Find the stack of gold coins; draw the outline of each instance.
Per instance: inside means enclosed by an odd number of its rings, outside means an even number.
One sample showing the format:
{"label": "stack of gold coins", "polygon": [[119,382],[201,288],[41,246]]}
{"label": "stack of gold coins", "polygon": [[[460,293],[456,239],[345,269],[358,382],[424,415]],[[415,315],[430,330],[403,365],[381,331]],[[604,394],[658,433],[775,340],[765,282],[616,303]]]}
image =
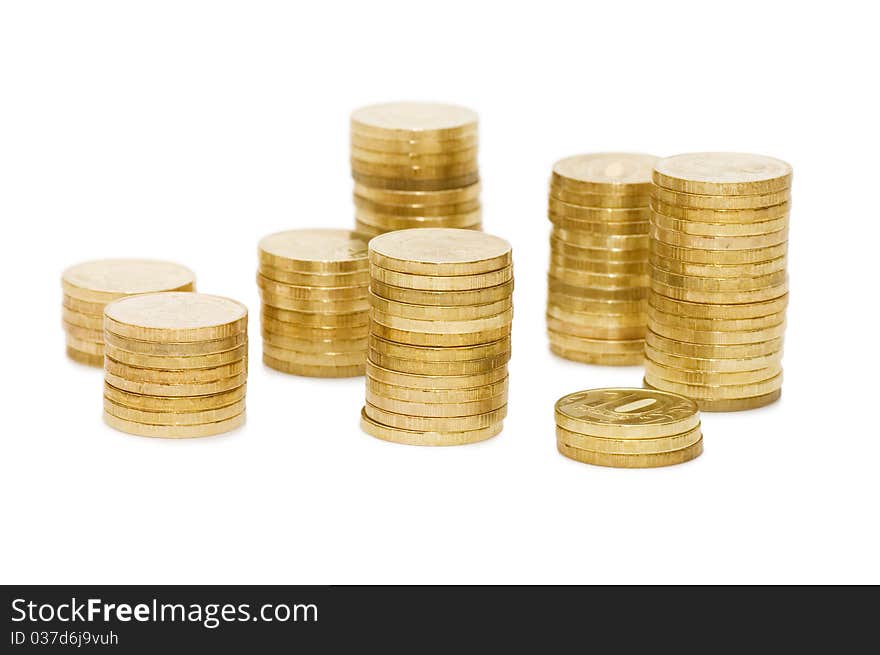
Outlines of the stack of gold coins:
{"label": "stack of gold coins", "polygon": [[367,245],[370,237],[362,233],[338,229],[305,229],[281,232],[265,237],[259,244],[259,267],[257,278],[262,300],[263,361],[267,366],[286,373],[316,377],[347,377],[363,375],[366,356],[369,312],[368,294],[369,276]]}
{"label": "stack of gold coins", "polygon": [[235,429],[244,423],[247,370],[247,308],[235,301],[217,296],[193,293],[159,293],[129,297],[107,304],[104,315],[105,369],[104,402],[104,421],[120,431],[143,436],[177,438],[209,436]]}
{"label": "stack of gold coins", "polygon": [[432,103],[398,102],[368,106],[357,110],[351,115],[351,160],[357,230],[373,235],[395,230],[418,227],[439,227],[481,229],[480,189],[477,157],[478,141],[477,127],[478,117],[472,110],[456,106]]}
{"label": "stack of gold coins", "polygon": [[581,391],[564,396],[556,403],[555,410],[557,442],[557,450],[565,456],[578,461],[595,465],[624,468],[648,468],[683,463],[699,456],[703,450],[699,409],[694,401],[676,394],[648,389],[607,388]]}
{"label": "stack of gold coins", "polygon": [[182,266],[170,262],[138,259],[109,259],[85,262],[69,268],[62,273],[63,300],[62,323],[66,336],[67,355],[78,362],[99,367],[103,365],[103,309],[109,303],[129,295],[169,291],[194,291],[195,279],[193,272]]}
{"label": "stack of gold coins", "polygon": [[649,279],[648,259],[649,201],[652,169],[657,158],[646,154],[599,153],[569,157],[554,164],[549,193],[549,219],[553,225],[550,242],[551,250],[547,312],[547,326],[551,351],[564,358],[592,364],[633,365],[642,363],[647,320],[646,309]]}
{"label": "stack of gold coins", "polygon": [[396,231],[374,238],[370,243],[370,327],[365,406],[362,412],[362,429],[377,438],[412,445],[459,445],[487,439],[500,433],[507,406],[507,363],[510,358],[513,278],[511,248],[505,240],[479,232],[457,229],[425,229]]}
{"label": "stack of gold coins", "polygon": [[787,246],[792,168],[784,161],[757,155],[733,153],[701,153],[676,156],[658,161],[653,176],[651,228],[651,289],[646,354],[646,385],[692,397],[705,411],[735,411],[763,406],[778,399],[781,393],[783,336],[788,295]]}

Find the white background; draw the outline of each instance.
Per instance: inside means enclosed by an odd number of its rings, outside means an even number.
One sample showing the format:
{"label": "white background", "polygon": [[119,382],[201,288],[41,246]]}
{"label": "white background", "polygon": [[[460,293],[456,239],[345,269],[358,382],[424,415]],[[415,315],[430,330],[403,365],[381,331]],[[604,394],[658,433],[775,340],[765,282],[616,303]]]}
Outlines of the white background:
{"label": "white background", "polygon": [[[877,330],[878,182],[877,21],[861,3],[444,3],[142,2],[30,2],[4,2],[0,11],[0,212],[3,226],[3,381],[0,576],[5,583],[303,583],[880,582],[878,524]],[[546,190],[552,162],[566,155],[601,150],[643,151],[663,155],[699,150],[744,150],[778,156],[794,164],[795,176],[790,248],[791,298],[782,401],[762,411],[704,415],[705,454],[693,463],[662,470],[612,470],[578,464],[555,453],[552,407],[558,396],[587,387],[641,384],[641,370],[581,366],[551,357],[543,334],[547,255]],[[401,98],[461,103],[479,111],[485,228],[514,244],[517,286],[509,419],[501,436],[477,446],[441,449],[405,447],[377,441],[358,430],[363,381],[296,378],[265,370],[260,361],[255,248],[261,235],[284,228],[353,225],[348,164],[348,115],[358,105]],[[247,428],[228,436],[180,442],[129,437],[106,428],[101,422],[101,372],[66,360],[60,326],[60,271],[72,263],[109,255],[176,259],[197,271],[199,290],[237,297],[252,309]]]}

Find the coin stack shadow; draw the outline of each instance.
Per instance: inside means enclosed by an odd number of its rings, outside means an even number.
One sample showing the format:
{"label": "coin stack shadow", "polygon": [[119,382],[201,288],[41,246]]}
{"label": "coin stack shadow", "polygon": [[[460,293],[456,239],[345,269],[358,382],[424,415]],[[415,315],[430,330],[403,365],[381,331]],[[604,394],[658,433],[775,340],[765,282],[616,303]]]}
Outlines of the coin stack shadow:
{"label": "coin stack shadow", "polygon": [[607,388],[582,391],[564,396],[555,405],[557,448],[562,455],[580,462],[602,466],[624,468],[649,468],[683,463],[699,456],[703,450],[703,445],[699,409],[694,401],[679,395],[650,389]]}
{"label": "coin stack shadow", "polygon": [[423,227],[481,229],[481,214],[478,160],[478,116],[472,111],[463,107],[432,103],[399,102],[367,106],[357,110],[351,115],[351,166],[354,183],[354,199],[357,230],[373,235],[401,229]]}
{"label": "coin stack shadow", "polygon": [[264,364],[279,371],[308,377],[350,377],[363,375],[366,355],[369,313],[368,293],[369,271],[367,252],[368,235],[343,229],[303,229],[282,232],[266,236],[259,244],[259,266],[257,280],[262,302],[261,314]]}
{"label": "coin stack shadow", "polygon": [[692,397],[704,411],[735,411],[763,406],[780,398],[782,382],[782,356],[788,286],[786,263],[792,167],[778,159],[741,153],[696,153],[667,158],[656,163],[651,202],[651,293],[649,297],[649,331],[646,338],[646,385]]}
{"label": "coin stack shadow", "polygon": [[554,164],[550,185],[548,215],[553,226],[550,241],[550,267],[548,279],[547,328],[551,352],[564,358],[585,363],[609,365],[638,365],[644,359],[644,337],[647,323],[649,198],[652,167],[657,158],[650,155],[619,153],[599,153],[569,157]]}
{"label": "coin stack shadow", "polygon": [[115,429],[132,434],[151,437],[182,438],[209,436],[233,430],[244,423],[247,373],[247,309],[238,302],[221,297],[195,293],[160,293],[135,296],[119,300],[107,305],[104,316],[105,362],[104,421]]}
{"label": "coin stack shadow", "polygon": [[62,275],[63,302],[62,311],[62,324],[66,337],[66,350],[68,357],[77,362],[98,367],[103,366],[103,310],[108,303],[133,294],[172,291],[195,291],[195,277],[192,271],[175,263],[155,260],[131,259],[106,259],[80,263],[65,270]]}
{"label": "coin stack shadow", "polygon": [[420,229],[393,232],[375,238],[370,242],[371,304],[365,404],[361,424],[364,431],[377,438],[412,445],[459,445],[485,440],[500,433],[507,410],[507,365],[511,352],[511,337],[513,273],[510,245],[504,240],[484,233],[454,229]]}

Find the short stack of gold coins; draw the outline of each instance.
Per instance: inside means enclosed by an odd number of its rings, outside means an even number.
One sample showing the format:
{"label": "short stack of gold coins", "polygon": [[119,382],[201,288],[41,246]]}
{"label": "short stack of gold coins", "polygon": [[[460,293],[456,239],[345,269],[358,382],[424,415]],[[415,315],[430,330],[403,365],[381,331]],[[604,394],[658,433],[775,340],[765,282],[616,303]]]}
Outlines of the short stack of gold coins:
{"label": "short stack of gold coins", "polygon": [[460,229],[430,228],[391,232],[374,238],[370,243],[370,333],[367,365],[366,400],[361,423],[364,432],[381,439],[411,445],[457,445],[482,441],[500,433],[507,410],[507,365],[511,352],[511,338],[513,276],[511,247],[505,240],[484,233]]}
{"label": "short stack of gold coins", "polygon": [[642,364],[647,320],[646,311],[649,277],[648,261],[649,199],[653,166],[658,159],[652,155],[625,153],[597,153],[575,156],[560,160],[554,165],[549,192],[549,219],[553,225],[550,242],[551,250],[548,285],[547,328],[551,351],[564,358],[592,364],[617,365]]}
{"label": "short stack of gold coins", "polygon": [[367,245],[370,237],[362,233],[341,229],[300,229],[268,235],[258,244],[259,266],[257,279],[262,301],[263,362],[273,369],[292,374],[315,377],[349,377],[363,375],[366,356],[369,312],[368,294],[369,272]]}
{"label": "short stack of gold coins", "polygon": [[99,367],[103,366],[103,311],[107,304],[124,297],[137,294],[170,291],[195,291],[195,277],[192,270],[171,262],[139,259],[105,259],[80,263],[65,270],[62,275],[63,300],[62,323],[66,336],[67,355],[76,362]]}
{"label": "short stack of gold coins", "polygon": [[651,205],[651,292],[649,300],[649,331],[646,337],[646,385],[693,398],[704,411],[735,411],[764,406],[781,397],[782,357],[786,307],[788,302],[787,249],[792,168],[785,162],[765,156],[736,153],[694,153],[662,159],[655,166]]}
{"label": "short stack of gold coins", "polygon": [[210,436],[235,429],[244,423],[247,373],[247,310],[245,306],[228,298],[196,293],[173,292],[133,296],[107,304],[104,315],[105,371],[104,400],[104,421],[115,429],[140,436],[178,438]]}
{"label": "short stack of gold coins", "polygon": [[676,394],[649,389],[605,388],[581,391],[564,396],[555,405],[557,448],[562,455],[574,460],[595,465],[623,468],[651,468],[682,463],[698,457],[703,451],[702,433],[698,406],[694,401]]}
{"label": "short stack of gold coins", "polygon": [[402,229],[424,227],[481,229],[481,214],[478,160],[478,116],[472,111],[463,107],[434,103],[397,102],[369,106],[356,110],[351,117],[351,169],[355,184],[354,197],[357,229],[371,235]]}

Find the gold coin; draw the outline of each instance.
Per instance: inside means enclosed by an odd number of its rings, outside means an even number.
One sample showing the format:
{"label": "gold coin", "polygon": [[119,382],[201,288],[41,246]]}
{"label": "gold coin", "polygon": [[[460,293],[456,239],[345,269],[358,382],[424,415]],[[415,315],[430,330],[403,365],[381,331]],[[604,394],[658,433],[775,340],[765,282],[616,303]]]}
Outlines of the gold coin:
{"label": "gold coin", "polygon": [[508,242],[492,235],[474,231],[438,228],[430,229],[405,230],[382,235],[372,240],[369,249],[369,256],[371,263],[386,270],[419,275],[447,276],[484,274],[509,267],[511,263],[511,248]]}
{"label": "gold coin", "polygon": [[479,143],[478,134],[475,132],[454,138],[435,138],[416,136],[410,134],[402,138],[379,138],[367,136],[353,131],[350,136],[350,145],[352,149],[358,148],[378,152],[409,155],[441,154],[472,150],[478,147]]}
{"label": "gold coin", "polygon": [[590,436],[571,431],[559,426],[556,427],[556,436],[558,441],[573,448],[596,452],[614,454],[654,454],[670,452],[686,448],[699,441],[702,437],[700,425],[682,434],[657,438],[623,439]]}
{"label": "gold coin", "polygon": [[673,218],[669,218],[657,213],[652,213],[651,223],[660,229],[679,232],[690,235],[705,237],[734,237],[767,235],[787,228],[789,223],[788,216],[768,221],[742,224],[726,223],[691,222]]}
{"label": "gold coin", "polygon": [[356,220],[355,225],[356,229],[360,232],[369,235],[371,239],[373,237],[382,234],[388,230],[377,228],[362,222]]}
{"label": "gold coin", "polygon": [[166,342],[146,341],[119,336],[111,332],[106,332],[102,335],[106,345],[134,353],[158,356],[181,357],[200,356],[223,352],[236,348],[247,343],[247,333],[243,332],[218,339],[193,342]]}
{"label": "gold coin", "polygon": [[242,359],[228,364],[207,368],[165,370],[132,366],[116,361],[105,354],[104,365],[105,372],[125,379],[131,382],[142,382],[162,384],[198,384],[224,380],[230,377],[247,373],[247,359]]}
{"label": "gold coin", "polygon": [[671,299],[657,294],[651,293],[648,304],[659,311],[690,318],[736,320],[751,319],[770,316],[785,311],[788,303],[788,294],[776,298],[760,302],[736,304],[723,304],[707,305],[702,303]]}
{"label": "gold coin", "polygon": [[646,343],[645,352],[647,358],[656,363],[681,370],[704,371],[710,373],[720,373],[750,371],[777,366],[782,360],[782,350],[776,351],[766,355],[736,358],[713,358],[685,356],[670,353],[658,350]]}
{"label": "gold coin", "polygon": [[766,248],[786,243],[788,238],[788,228],[761,235],[721,237],[722,236],[712,236],[706,237],[687,234],[678,231],[661,229],[655,225],[651,225],[649,232],[651,238],[671,246],[711,250],[735,250],[735,251]]}
{"label": "gold coin", "polygon": [[443,164],[426,165],[412,164],[389,164],[368,162],[351,157],[350,162],[353,174],[386,178],[397,180],[430,180],[439,181],[478,173],[479,165],[475,158]]}
{"label": "gold coin", "polygon": [[384,339],[410,345],[427,346],[463,346],[483,344],[505,338],[510,335],[511,328],[509,324],[500,327],[479,332],[455,333],[429,333],[418,331],[410,331],[393,328],[372,321],[370,329],[372,334]]}
{"label": "gold coin", "polygon": [[143,381],[134,381],[111,373],[105,370],[105,382],[121,390],[136,394],[173,397],[190,396],[201,396],[217,394],[243,385],[247,379],[247,371],[224,379],[207,382],[191,384],[182,383],[178,384],[167,384]]}
{"label": "gold coin", "polygon": [[570,447],[557,439],[557,449],[563,455],[571,459],[584,463],[601,466],[621,468],[649,468],[680,464],[696,458],[703,452],[703,441],[701,439],[694,444],[681,450],[652,454],[615,454],[598,452]]}
{"label": "gold coin", "polygon": [[781,388],[782,382],[782,372],[768,379],[751,383],[723,385],[707,385],[687,384],[670,381],[653,374],[646,373],[645,381],[653,387],[681,394],[693,399],[717,400],[732,399],[765,395]]}
{"label": "gold coin", "polygon": [[293,271],[287,271],[263,264],[261,264],[258,272],[263,277],[278,283],[308,287],[319,287],[324,288],[361,286],[369,284],[369,272],[367,266],[361,271],[346,273],[305,273]]}
{"label": "gold coin", "polygon": [[344,367],[361,365],[366,360],[366,350],[350,352],[304,352],[278,347],[264,341],[263,346],[263,353],[274,361],[293,362],[301,365],[318,366],[329,366]]}
{"label": "gold coin", "polygon": [[778,298],[787,294],[788,290],[787,280],[780,284],[759,289],[731,291],[710,291],[687,289],[680,287],[665,284],[657,280],[651,280],[651,290],[670,298],[691,302],[717,304],[726,304],[730,303],[743,304],[761,302]]}
{"label": "gold coin", "polygon": [[551,252],[559,256],[593,262],[611,262],[618,264],[641,262],[647,261],[650,249],[634,249],[588,248],[569,243],[557,237],[555,229],[550,239]]}
{"label": "gold coin", "polygon": [[316,354],[323,353],[366,353],[368,343],[366,335],[360,338],[352,339],[335,339],[331,338],[321,339],[298,338],[292,337],[278,337],[266,331],[263,336],[264,343],[272,347],[285,349],[302,353]]}
{"label": "gold coin", "polygon": [[506,365],[510,358],[509,352],[485,358],[470,360],[442,361],[413,360],[391,356],[372,350],[368,350],[368,359],[375,364],[390,371],[417,375],[434,376],[454,376],[475,375],[491,371]]}
{"label": "gold coin", "polygon": [[75,312],[87,315],[98,317],[102,319],[103,315],[103,309],[106,303],[102,302],[87,302],[65,294],[63,296],[62,306]]}
{"label": "gold coin", "polygon": [[558,306],[551,302],[547,306],[547,315],[562,321],[578,325],[602,327],[645,327],[647,320],[647,316],[643,311],[639,312],[615,314],[609,313],[595,313],[569,310]]}
{"label": "gold coin", "polygon": [[722,332],[732,332],[762,330],[784,323],[785,319],[785,310],[769,315],[743,319],[728,319],[698,318],[663,312],[649,305],[647,312],[649,320],[656,325],[665,325],[670,327],[697,331]]}
{"label": "gold coin", "polygon": [[367,376],[366,381],[367,390],[385,397],[405,401],[421,403],[450,403],[469,402],[488,399],[507,393],[508,387],[508,378],[506,377],[496,383],[465,389],[416,389],[395,385],[386,384]]}
{"label": "gold coin", "polygon": [[419,332],[426,334],[461,334],[488,331],[509,326],[513,318],[513,308],[490,317],[478,319],[455,321],[439,321],[408,319],[386,314],[374,308],[371,312],[371,325],[379,325],[404,331]]}
{"label": "gold coin", "polygon": [[201,411],[180,412],[140,410],[117,404],[105,397],[104,402],[104,412],[120,419],[148,425],[175,426],[194,425],[210,423],[231,419],[245,412],[245,400],[242,399],[224,407]]}
{"label": "gold coin", "polygon": [[85,262],[68,268],[62,273],[62,286],[66,295],[90,303],[107,303],[128,295],[150,293],[165,291],[190,291],[194,289],[195,277],[192,271],[175,263],[165,261],[138,259],[108,259]]}
{"label": "gold coin", "polygon": [[402,303],[385,299],[370,292],[369,299],[372,308],[383,313],[404,318],[422,320],[468,320],[484,318],[504,312],[512,307],[512,297],[481,305],[467,305],[431,306]]}
{"label": "gold coin", "polygon": [[754,222],[764,222],[788,217],[790,210],[791,203],[787,201],[767,207],[736,209],[705,209],[686,207],[665,203],[656,199],[652,199],[649,205],[652,212],[671,218],[692,222],[704,222],[712,224],[733,224],[742,225]]}
{"label": "gold coin", "polygon": [[556,228],[563,229],[581,230],[591,234],[610,235],[648,235],[650,224],[647,220],[638,222],[612,223],[589,222],[560,215],[552,212],[548,212],[548,219]]}
{"label": "gold coin", "polygon": [[365,148],[352,144],[350,151],[350,157],[354,161],[372,164],[399,166],[439,166],[476,161],[478,153],[476,144],[471,148],[433,153],[398,153]]}
{"label": "gold coin", "polygon": [[323,365],[308,365],[294,362],[275,359],[264,353],[262,358],[265,365],[277,371],[298,376],[322,378],[339,378],[358,377],[364,375],[364,364],[345,366]]}
{"label": "gold coin", "polygon": [[[429,227],[437,227],[437,225],[427,225],[415,223],[409,224],[402,227],[396,228],[373,225],[356,220],[355,222],[357,229],[376,236],[399,229],[423,229]],[[479,221],[472,223],[457,224],[459,221],[454,221],[455,224],[448,225],[444,223],[439,225],[441,227],[447,227],[457,229],[482,231],[482,223]]]}
{"label": "gold coin", "polygon": [[258,248],[260,264],[284,271],[304,273],[348,273],[364,271],[367,267],[367,244],[370,238],[354,231],[339,229],[301,229],[275,233],[265,237],[260,242]]}
{"label": "gold coin", "polygon": [[551,274],[548,278],[548,292],[552,294],[562,294],[568,296],[578,297],[593,301],[625,301],[632,302],[646,299],[650,291],[646,285],[633,286],[627,286],[615,289],[611,288],[587,287],[583,286],[583,280],[569,278],[561,280],[556,278]]}
{"label": "gold coin", "polygon": [[738,359],[763,356],[772,354],[781,350],[783,345],[782,336],[755,343],[725,345],[727,344],[696,344],[667,338],[648,330],[645,339],[646,345],[663,352],[690,357],[715,359],[720,358],[727,358]]}
{"label": "gold coin", "polygon": [[638,194],[599,194],[574,191],[568,188],[551,183],[549,191],[549,198],[575,206],[591,209],[639,210],[648,206],[651,197],[649,192]]}
{"label": "gold coin", "polygon": [[602,194],[615,194],[646,193],[650,190],[652,172],[658,158],[652,155],[637,153],[591,153],[564,158],[554,163],[552,175],[552,184],[579,192]]}
{"label": "gold coin", "polygon": [[226,420],[195,425],[152,425],[129,421],[114,416],[105,411],[103,416],[105,423],[117,430],[138,436],[170,438],[190,438],[212,436],[233,430],[243,425],[245,421],[245,412]]}
{"label": "gold coin", "polygon": [[611,274],[595,273],[574,269],[568,269],[555,265],[551,262],[549,275],[554,278],[570,285],[589,287],[593,290],[612,290],[617,291],[622,290],[626,291],[635,288],[647,288],[651,278],[647,273],[637,274]]}
{"label": "gold coin", "polygon": [[774,402],[781,397],[781,389],[777,390],[761,396],[745,398],[713,400],[699,400],[697,401],[701,408],[701,411],[712,412],[730,412],[748,410],[765,406]]}
{"label": "gold coin", "polygon": [[340,341],[345,342],[366,339],[369,333],[368,325],[359,326],[350,328],[312,328],[308,327],[298,328],[294,326],[287,327],[284,332],[276,332],[269,329],[264,325],[261,334],[264,339],[277,346],[296,350],[302,342],[320,343],[324,341]]}
{"label": "gold coin", "polygon": [[626,261],[622,262],[612,261],[599,261],[565,256],[554,253],[552,247],[550,261],[552,266],[556,266],[563,269],[580,270],[593,273],[604,274],[643,274],[649,272],[647,258],[643,261]]}
{"label": "gold coin", "polygon": [[291,324],[280,328],[315,327],[353,327],[367,325],[369,321],[369,308],[349,313],[328,313],[305,311],[287,310],[264,304],[261,310],[261,318],[270,322]]}
{"label": "gold coin", "polygon": [[352,314],[369,310],[369,303],[366,297],[366,289],[362,298],[334,301],[310,300],[302,300],[286,296],[278,295],[265,290],[260,290],[260,296],[264,306],[269,306],[277,309],[300,313],[325,314]]}
{"label": "gold coin", "polygon": [[355,183],[353,192],[355,196],[376,203],[406,207],[411,206],[445,206],[479,201],[481,188],[479,183],[474,184],[464,187],[433,191],[410,191],[379,189]]}
{"label": "gold coin", "polygon": [[547,315],[547,329],[553,333],[562,334],[573,337],[607,340],[620,340],[643,339],[646,331],[646,326],[607,326],[572,323]]}
{"label": "gold coin", "polygon": [[730,292],[749,291],[771,287],[775,287],[786,282],[787,278],[787,273],[785,269],[764,275],[757,276],[745,275],[727,278],[709,277],[702,277],[691,275],[680,275],[652,267],[651,273],[652,281],[671,286],[701,291],[722,292]]}
{"label": "gold coin", "polygon": [[633,366],[642,365],[644,358],[644,354],[640,352],[625,354],[611,354],[599,352],[584,352],[568,350],[558,347],[551,343],[549,348],[553,354],[565,359],[581,363],[605,366]]}
{"label": "gold coin", "polygon": [[392,216],[401,217],[434,217],[439,218],[470,213],[480,210],[481,204],[478,197],[468,201],[445,205],[431,204],[402,204],[380,203],[354,194],[353,198],[356,210],[365,210],[368,215]]}
{"label": "gold coin", "polygon": [[653,439],[681,434],[697,428],[700,423],[699,411],[695,402],[683,396],[661,391],[632,388],[604,388],[579,391],[562,397],[556,403],[554,409],[557,426],[585,435],[618,439]]}
{"label": "gold coin", "polygon": [[692,263],[651,255],[650,262],[654,267],[674,274],[714,278],[734,278],[742,275],[755,276],[761,276],[785,270],[787,263],[787,256],[780,257],[766,262],[755,262],[744,264],[721,265]]}
{"label": "gold coin", "polygon": [[489,358],[504,354],[509,354],[511,350],[511,339],[507,337],[494,342],[474,346],[452,347],[433,347],[404,345],[382,339],[373,335],[369,335],[369,347],[376,352],[387,356],[424,362],[456,362]]}
{"label": "gold coin", "polygon": [[621,355],[622,354],[642,354],[644,349],[644,340],[640,338],[619,340],[605,339],[595,339],[573,336],[548,329],[548,337],[552,345],[561,350],[571,351]]}
{"label": "gold coin", "polygon": [[766,156],[744,153],[704,152],[678,155],[662,159],[656,162],[653,178],[654,184],[676,191],[697,194],[721,195],[764,194],[786,190],[791,186],[792,168],[786,162]]}
{"label": "gold coin", "polygon": [[790,189],[758,195],[710,195],[683,193],[669,190],[655,185],[650,196],[652,202],[660,202],[688,208],[705,209],[743,209],[764,208],[791,201]]}
{"label": "gold coin", "polygon": [[104,336],[103,331],[86,328],[62,321],[62,326],[67,336],[80,340],[98,343],[102,343]]}
{"label": "gold coin", "polygon": [[77,326],[88,330],[101,331],[103,328],[103,316],[93,316],[79,313],[62,306],[62,319],[64,323]]}
{"label": "gold coin", "polygon": [[425,375],[404,373],[386,369],[368,360],[366,364],[366,372],[369,377],[380,382],[417,389],[431,389],[435,390],[452,389],[467,389],[495,383],[507,377],[507,366],[501,366],[489,372],[466,375]]}
{"label": "gold coin", "polygon": [[443,139],[456,138],[476,133],[478,121],[477,114],[471,110],[457,105],[423,102],[392,102],[366,106],[355,110],[351,116],[351,133],[377,138],[434,138]]}
{"label": "gold coin", "polygon": [[665,380],[679,383],[699,385],[732,385],[756,383],[773,377],[781,373],[781,365],[777,364],[756,370],[719,372],[713,371],[679,369],[662,365],[652,361],[650,357],[646,357],[645,368],[647,373]]}
{"label": "gold coin", "polygon": [[384,284],[376,280],[371,280],[370,289],[373,294],[387,300],[409,304],[436,306],[447,306],[451,300],[463,306],[488,304],[510,298],[513,290],[513,280],[488,288],[466,291],[451,292],[447,291],[431,291],[408,289]]}
{"label": "gold coin", "polygon": [[94,355],[103,358],[104,350],[104,344],[99,342],[86,341],[78,339],[69,335],[66,335],[65,339],[67,347],[85,354]]}
{"label": "gold coin", "polygon": [[387,426],[401,429],[440,432],[459,432],[486,428],[502,421],[507,416],[507,409],[506,404],[498,409],[476,415],[449,417],[428,417],[414,416],[387,411],[374,406],[367,402],[364,409],[366,415],[374,421]]}
{"label": "gold coin", "polygon": [[486,440],[499,434],[503,428],[502,422],[476,430],[453,432],[436,432],[400,429],[383,425],[371,419],[366,413],[365,409],[361,411],[361,427],[363,431],[371,436],[387,441],[407,445],[434,446],[447,446],[464,445]]}
{"label": "gold coin", "polygon": [[575,225],[570,228],[564,228],[554,225],[552,233],[555,237],[572,245],[592,249],[624,251],[628,250],[649,250],[649,234],[614,235],[610,234],[596,234],[580,229]]}
{"label": "gold coin", "polygon": [[693,330],[687,328],[673,327],[660,323],[654,323],[651,327],[652,331],[662,336],[676,340],[699,344],[710,344],[727,345],[757,343],[784,336],[785,328],[785,322],[773,326],[756,330],[716,331]]}
{"label": "gold coin", "polygon": [[108,305],[105,309],[105,330],[120,336],[148,341],[169,342],[189,342],[220,339],[247,331],[247,307],[233,300],[217,296],[187,292],[180,293],[170,292],[147,294],[123,298]]}
{"label": "gold coin", "polygon": [[140,368],[173,370],[186,369],[204,369],[231,364],[243,360],[247,355],[247,344],[243,344],[229,350],[205,355],[181,356],[169,356],[135,353],[110,345],[105,346],[105,351],[108,357],[123,364]]}
{"label": "gold coin", "polygon": [[[388,285],[404,288],[431,291],[466,291],[497,286],[513,279],[513,267],[509,266],[495,271],[472,275],[439,276],[412,274],[388,270],[372,264],[371,269],[372,279]],[[450,297],[455,295],[450,293]]]}
{"label": "gold coin", "polygon": [[324,287],[300,286],[276,282],[257,274],[257,284],[260,289],[274,296],[286,297],[294,300],[340,302],[348,300],[359,300],[365,297],[368,287],[368,283],[354,286]]}
{"label": "gold coin", "polygon": [[78,350],[69,345],[66,348],[66,353],[69,358],[74,361],[81,364],[98,367],[103,367],[104,356]]}
{"label": "gold coin", "polygon": [[548,305],[567,311],[591,314],[606,315],[636,314],[643,313],[647,310],[647,299],[613,301],[615,300],[594,300],[587,297],[569,295],[551,290],[548,294]]}
{"label": "gold coin", "polygon": [[480,179],[478,171],[454,177],[428,178],[423,179],[369,175],[352,170],[352,177],[356,183],[367,186],[371,186],[382,189],[402,191],[441,191],[454,189],[479,183]]}
{"label": "gold coin", "polygon": [[373,392],[368,388],[366,392],[366,401],[372,405],[386,411],[417,417],[447,418],[476,415],[496,410],[506,405],[507,401],[506,393],[490,399],[465,402],[449,403],[425,403],[405,401],[389,398]]}
{"label": "gold coin", "polygon": [[246,395],[246,384],[219,393],[199,396],[165,397],[140,394],[124,391],[104,382],[104,397],[117,405],[145,411],[168,412],[199,412],[212,410],[227,406],[244,399]]}
{"label": "gold coin", "polygon": [[763,262],[786,256],[788,247],[787,242],[768,247],[731,250],[719,250],[672,246],[656,240],[651,243],[650,249],[653,255],[666,258],[679,260],[683,262],[724,265],[741,265],[758,262]]}
{"label": "gold coin", "polygon": [[380,215],[357,209],[355,217],[357,223],[382,232],[407,229],[442,228],[472,229],[481,224],[481,209],[469,213],[436,217]]}

